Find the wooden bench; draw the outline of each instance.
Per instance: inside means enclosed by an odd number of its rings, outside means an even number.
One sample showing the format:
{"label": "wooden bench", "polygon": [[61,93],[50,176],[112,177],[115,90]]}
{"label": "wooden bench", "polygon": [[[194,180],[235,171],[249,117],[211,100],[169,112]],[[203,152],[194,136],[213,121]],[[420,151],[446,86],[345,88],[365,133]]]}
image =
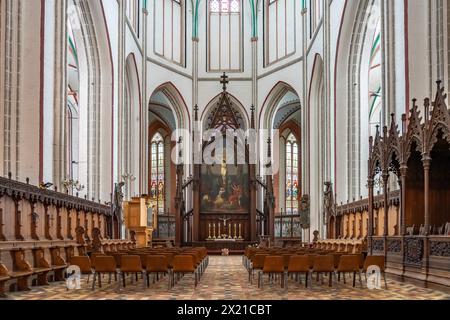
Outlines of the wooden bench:
{"label": "wooden bench", "polygon": [[[37,246],[24,245],[23,247],[17,246],[21,243],[15,243],[12,247],[0,249],[0,295],[4,296],[6,291],[28,291],[30,283],[33,285],[43,286],[49,284],[49,280],[58,281],[65,281],[65,270],[68,266],[64,258],[62,257],[61,250],[64,249],[66,259],[74,255],[75,245],[52,246],[48,246],[44,243],[41,247]],[[5,287],[8,282],[11,282],[8,288]],[[38,242],[33,245],[39,245]],[[53,278],[48,276],[53,275]]]}
{"label": "wooden bench", "polygon": [[[16,257],[21,255],[19,251],[2,251],[2,263],[1,267],[3,275],[10,278],[4,281],[3,286],[10,280],[15,281],[16,283],[16,291],[26,291],[30,290],[28,283],[29,278],[33,275],[33,272],[30,264],[22,259],[17,260]],[[13,291],[10,285],[7,291]]]}

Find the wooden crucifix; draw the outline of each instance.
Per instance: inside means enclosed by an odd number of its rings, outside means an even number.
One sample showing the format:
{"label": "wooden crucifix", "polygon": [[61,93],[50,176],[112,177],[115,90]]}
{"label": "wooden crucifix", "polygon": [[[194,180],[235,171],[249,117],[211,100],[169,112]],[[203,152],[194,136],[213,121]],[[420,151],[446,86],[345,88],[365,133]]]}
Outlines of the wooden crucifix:
{"label": "wooden crucifix", "polygon": [[62,207],[58,205],[56,207],[56,220],[57,228],[56,226],[57,234],[57,238],[60,240],[64,240],[62,233],[62,228],[61,211]]}
{"label": "wooden crucifix", "polygon": [[[4,234],[4,225],[3,214],[3,210],[4,209],[0,208],[0,241],[6,241],[6,238]],[[0,194],[0,204],[1,206],[1,202],[2,194]]]}
{"label": "wooden crucifix", "polygon": [[48,240],[53,240],[50,233],[50,228],[51,228],[50,224],[50,220],[51,218],[49,212],[49,204],[45,203],[44,205],[45,219],[45,238]]}
{"label": "wooden crucifix", "polygon": [[67,210],[67,237],[69,240],[73,240],[72,229],[72,225],[71,210],[69,207]]}
{"label": "wooden crucifix", "polygon": [[20,210],[19,209],[20,203],[22,199],[18,196],[16,196],[12,199],[14,200],[15,212],[15,239],[19,241],[23,241],[24,239],[23,235],[22,234],[22,215]]}
{"label": "wooden crucifix", "polygon": [[30,228],[31,238],[34,240],[39,241],[39,237],[37,232],[38,222],[39,216],[35,209],[36,209],[36,200],[32,199],[30,201],[31,212],[30,215],[31,217],[30,222]]}
{"label": "wooden crucifix", "polygon": [[227,225],[227,221],[231,220],[231,218],[223,217],[218,219],[222,221],[223,221],[224,225],[225,228]]}

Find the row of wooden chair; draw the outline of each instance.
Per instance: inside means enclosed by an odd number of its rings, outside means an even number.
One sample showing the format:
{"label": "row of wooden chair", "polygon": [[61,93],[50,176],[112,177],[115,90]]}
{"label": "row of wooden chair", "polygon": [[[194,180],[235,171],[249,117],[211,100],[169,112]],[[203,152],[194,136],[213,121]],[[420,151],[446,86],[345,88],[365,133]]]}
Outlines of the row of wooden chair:
{"label": "row of wooden chair", "polygon": [[362,253],[366,243],[362,240],[347,240],[339,239],[337,240],[320,240],[312,244],[311,243],[311,248],[316,249],[333,251],[337,252],[356,253]]}
{"label": "row of wooden chair", "polygon": [[317,279],[324,274],[328,274],[329,278],[329,286],[332,286],[333,275],[338,282],[343,274],[344,284],[345,282],[347,273],[353,274],[353,287],[356,287],[356,275],[358,275],[360,283],[362,286],[361,273],[367,274],[367,270],[372,266],[378,267],[384,278],[385,286],[387,289],[387,284],[385,272],[385,264],[384,257],[380,256],[368,256],[365,260],[361,254],[353,254],[331,253],[321,255],[316,253],[304,253],[300,252],[292,253],[280,252],[276,253],[272,252],[265,252],[261,250],[255,254],[250,256],[250,263],[246,265],[248,271],[250,284],[252,283],[255,273],[258,272],[258,287],[263,287],[263,276],[267,274],[271,280],[275,274],[281,277],[281,286],[287,288],[287,280],[289,276],[294,277],[301,282],[301,276],[304,275],[305,281],[305,286],[308,287],[308,280],[313,274],[317,274]]}
{"label": "row of wooden chair", "polygon": [[182,275],[192,273],[195,279],[195,287],[196,287],[208,264],[209,260],[205,248],[189,248],[191,249],[169,250],[164,250],[136,249],[125,252],[117,252],[104,254],[100,253],[92,254],[91,257],[85,256],[72,257],[71,264],[79,266],[82,274],[88,275],[88,283],[90,275],[94,277],[92,288],[94,291],[96,280],[101,288],[101,276],[105,274],[109,275],[110,282],[113,275],[117,282],[117,275],[120,275],[124,288],[126,284],[125,278],[127,274],[134,274],[137,282],[139,274],[142,274],[143,286],[150,287],[150,276],[153,275],[153,283],[159,279],[159,275],[169,275],[168,285],[169,289],[175,285],[175,281],[180,279]]}

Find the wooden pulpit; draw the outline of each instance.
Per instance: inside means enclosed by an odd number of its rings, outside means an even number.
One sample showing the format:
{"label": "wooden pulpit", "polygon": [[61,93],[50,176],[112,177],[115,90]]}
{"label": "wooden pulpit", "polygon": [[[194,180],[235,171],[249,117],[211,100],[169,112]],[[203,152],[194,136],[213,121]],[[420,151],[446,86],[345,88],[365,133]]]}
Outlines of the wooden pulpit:
{"label": "wooden pulpit", "polygon": [[149,218],[148,199],[144,197],[134,197],[129,201],[123,203],[124,215],[126,227],[130,232],[133,231],[135,232],[136,240],[136,247],[141,248],[151,246],[152,240],[152,234],[154,229],[153,222],[154,220],[151,213]]}

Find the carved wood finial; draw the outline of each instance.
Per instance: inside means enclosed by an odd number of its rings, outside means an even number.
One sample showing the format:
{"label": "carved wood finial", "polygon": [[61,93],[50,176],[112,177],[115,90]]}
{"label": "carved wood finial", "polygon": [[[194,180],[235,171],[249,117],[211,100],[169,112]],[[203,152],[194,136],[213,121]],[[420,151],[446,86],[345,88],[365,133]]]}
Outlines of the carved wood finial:
{"label": "carved wood finial", "polygon": [[411,111],[411,113],[413,109],[414,110],[417,106],[417,99],[415,98],[412,99],[413,105],[413,107]]}
{"label": "carved wood finial", "polygon": [[223,91],[226,91],[227,89],[227,84],[229,83],[229,79],[225,72],[224,72],[222,76],[221,75],[221,80],[220,82],[223,86]]}
{"label": "carved wood finial", "polygon": [[199,108],[197,104],[194,106],[194,120],[197,121],[198,121],[198,114]]}
{"label": "carved wood finial", "polygon": [[430,109],[430,100],[429,98],[425,98],[424,101],[424,110],[425,116],[425,120],[427,123],[429,119]]}
{"label": "carved wood finial", "polygon": [[255,107],[253,104],[250,109],[251,111],[251,128],[254,129],[255,127]]}

